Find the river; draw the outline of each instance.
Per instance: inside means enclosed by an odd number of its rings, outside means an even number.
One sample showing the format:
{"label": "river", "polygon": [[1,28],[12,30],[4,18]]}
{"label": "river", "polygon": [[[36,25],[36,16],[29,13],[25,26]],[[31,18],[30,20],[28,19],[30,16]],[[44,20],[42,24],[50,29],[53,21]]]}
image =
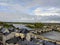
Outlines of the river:
{"label": "river", "polygon": [[50,32],[49,32],[41,34],[43,36],[47,38],[55,40],[60,41],[60,32],[52,31]]}

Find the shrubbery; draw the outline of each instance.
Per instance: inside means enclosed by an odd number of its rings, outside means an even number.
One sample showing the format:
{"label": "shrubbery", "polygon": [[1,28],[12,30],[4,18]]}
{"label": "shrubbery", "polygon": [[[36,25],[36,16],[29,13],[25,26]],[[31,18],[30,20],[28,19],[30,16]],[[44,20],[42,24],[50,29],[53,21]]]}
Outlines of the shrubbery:
{"label": "shrubbery", "polygon": [[40,23],[35,23],[33,24],[27,24],[27,27],[34,28],[43,28],[44,24]]}

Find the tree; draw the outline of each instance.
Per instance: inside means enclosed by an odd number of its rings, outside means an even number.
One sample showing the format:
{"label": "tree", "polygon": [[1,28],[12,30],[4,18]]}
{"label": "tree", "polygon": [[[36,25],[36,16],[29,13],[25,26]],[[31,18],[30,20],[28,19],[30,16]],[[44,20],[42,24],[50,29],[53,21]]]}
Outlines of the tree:
{"label": "tree", "polygon": [[27,24],[26,26],[30,28],[43,28],[44,24],[40,23],[35,23],[33,24]]}
{"label": "tree", "polygon": [[35,28],[43,28],[44,24],[40,23],[35,23]]}
{"label": "tree", "polygon": [[30,28],[35,28],[35,25],[33,24],[27,24],[26,26]]}

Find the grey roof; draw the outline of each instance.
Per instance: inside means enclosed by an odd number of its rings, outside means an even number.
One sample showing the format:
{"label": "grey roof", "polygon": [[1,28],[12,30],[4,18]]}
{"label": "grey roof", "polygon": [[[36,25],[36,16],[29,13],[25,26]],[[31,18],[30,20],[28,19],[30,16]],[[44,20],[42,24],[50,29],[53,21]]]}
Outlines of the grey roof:
{"label": "grey roof", "polygon": [[1,31],[3,33],[7,33],[5,32],[9,33],[9,30],[6,28],[2,28]]}
{"label": "grey roof", "polygon": [[20,29],[26,26],[22,24],[13,24],[13,26]]}
{"label": "grey roof", "polygon": [[16,43],[20,40],[19,39],[18,37],[13,37],[15,38],[12,38],[6,41],[6,43]]}
{"label": "grey roof", "polygon": [[23,29],[24,28],[28,30],[34,30],[30,28],[25,26],[26,25],[20,24],[13,24],[13,26],[17,27],[15,28]]}

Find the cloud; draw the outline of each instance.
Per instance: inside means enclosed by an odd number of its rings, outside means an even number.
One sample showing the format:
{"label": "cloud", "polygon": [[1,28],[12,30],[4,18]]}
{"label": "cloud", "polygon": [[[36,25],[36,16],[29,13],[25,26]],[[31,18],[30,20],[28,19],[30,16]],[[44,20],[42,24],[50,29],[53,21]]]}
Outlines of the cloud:
{"label": "cloud", "polygon": [[51,7],[49,8],[37,8],[33,11],[33,15],[34,14],[38,16],[49,16],[56,15],[60,15],[60,8],[55,8]]}
{"label": "cloud", "polygon": [[60,23],[60,21],[56,21],[52,20],[53,21],[41,21],[44,23]]}
{"label": "cloud", "polygon": [[4,21],[11,22],[35,22],[35,17],[27,14],[23,14],[19,13],[21,14],[14,13],[10,13],[0,12],[0,21]]}
{"label": "cloud", "polygon": [[[51,22],[58,21],[56,22],[60,21],[59,18],[60,20],[60,15],[59,17],[60,13],[60,0],[52,0],[54,1],[50,0],[0,0],[0,20],[3,21],[14,21],[21,22],[19,21],[24,22],[37,22],[35,21],[39,22],[42,21],[40,22],[44,21],[42,22],[47,21],[45,22],[53,21]],[[31,16],[30,14],[31,12]],[[55,18],[55,16],[56,16],[56,17]],[[53,17],[54,17],[54,18],[53,19]]]}
{"label": "cloud", "polygon": [[[51,22],[60,23],[60,16],[56,16],[58,15],[54,16],[37,16],[36,21],[37,22],[47,22],[45,23],[50,22]],[[55,21],[56,21],[57,22],[55,22]]]}
{"label": "cloud", "polygon": [[35,22],[35,17],[31,15],[30,15],[27,13],[26,12],[27,10],[28,9],[19,4],[13,4],[2,2],[0,4],[1,8],[0,9],[0,21],[6,21],[11,22],[9,21],[14,22]]}
{"label": "cloud", "polygon": [[0,6],[9,7],[9,10],[11,10],[21,11],[28,10],[26,9],[20,5],[18,4],[14,4],[4,3],[0,3]]}
{"label": "cloud", "polygon": [[52,20],[53,21],[41,21],[44,23],[60,23],[60,21],[56,21]]}

